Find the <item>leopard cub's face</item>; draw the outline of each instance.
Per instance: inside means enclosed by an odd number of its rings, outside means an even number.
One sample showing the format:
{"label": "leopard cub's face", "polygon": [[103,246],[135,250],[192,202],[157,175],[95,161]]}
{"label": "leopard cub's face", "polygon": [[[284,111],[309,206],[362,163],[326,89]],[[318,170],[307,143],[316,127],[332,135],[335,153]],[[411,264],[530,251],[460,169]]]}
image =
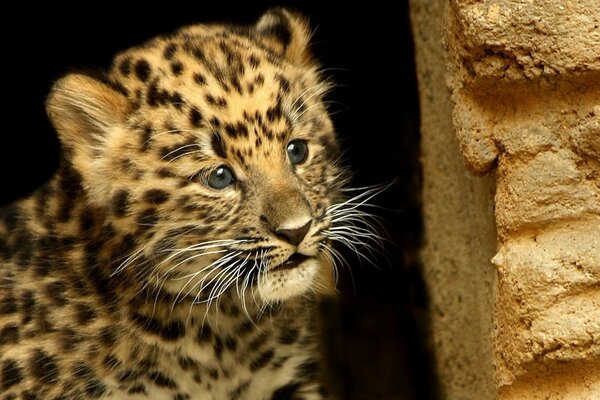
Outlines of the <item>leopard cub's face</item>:
{"label": "leopard cub's face", "polygon": [[48,111],[61,139],[67,160],[82,177],[90,209],[103,216],[105,230],[112,233],[108,243],[117,248],[126,242],[122,255],[110,248],[112,274],[115,279],[133,279],[141,285],[169,292],[179,301],[209,302],[227,291],[236,291],[243,298],[248,295],[267,301],[285,300],[315,287],[323,268],[329,268],[324,256],[331,233],[331,210],[338,199],[342,173],[336,165],[336,145],[333,129],[322,99],[326,89],[307,50],[309,34],[304,20],[282,9],[265,14],[253,27],[192,26],[167,37],[161,37],[117,55],[108,77],[99,80],[85,75],[69,75],[57,82],[48,102]]}

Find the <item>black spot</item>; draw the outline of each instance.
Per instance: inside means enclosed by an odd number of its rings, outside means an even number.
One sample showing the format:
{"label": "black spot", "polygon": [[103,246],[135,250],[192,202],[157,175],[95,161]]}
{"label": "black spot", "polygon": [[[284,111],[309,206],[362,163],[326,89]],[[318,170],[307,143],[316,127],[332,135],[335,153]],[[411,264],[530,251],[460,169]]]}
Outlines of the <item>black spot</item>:
{"label": "black spot", "polygon": [[77,332],[69,328],[65,328],[60,331],[61,349],[63,352],[67,353],[71,352],[83,341],[83,337]]}
{"label": "black spot", "polygon": [[139,366],[142,370],[147,371],[156,367],[157,363],[156,359],[150,358],[149,356],[139,361]]}
{"label": "black spot", "polygon": [[300,383],[290,383],[283,386],[279,388],[274,391],[272,397],[271,395],[271,400],[293,400],[298,391],[300,387]]}
{"label": "black spot", "polygon": [[0,299],[0,315],[3,315],[12,314],[18,311],[18,305],[16,299],[12,296],[10,295],[2,299]]}
{"label": "black spot", "polygon": [[57,381],[59,377],[58,367],[54,358],[45,351],[37,348],[30,359],[30,371],[33,376],[46,384],[51,384]]}
{"label": "black spot", "polygon": [[45,292],[46,296],[57,306],[59,307],[63,306],[67,303],[67,299],[65,297],[66,286],[63,282],[59,281],[55,281],[46,285]]}
{"label": "black spot", "polygon": [[232,151],[234,157],[239,160],[242,165],[245,165],[245,158],[242,154],[239,149],[234,149],[233,152]]}
{"label": "black spot", "polygon": [[188,400],[190,399],[190,395],[183,393],[178,393],[174,395],[173,400]]}
{"label": "black spot", "polygon": [[219,134],[215,132],[212,136],[211,139],[211,145],[213,150],[217,156],[222,158],[226,158],[226,146],[222,138]]}
{"label": "black spot", "polygon": [[248,348],[254,350],[252,351],[257,351],[259,350],[265,345],[269,338],[269,334],[266,332],[261,332],[248,344]]}
{"label": "black spot", "polygon": [[148,62],[144,59],[140,59],[135,63],[135,67],[134,68],[136,76],[140,81],[145,82],[149,79],[151,70],[150,71],[150,66]]}
{"label": "black spot", "polygon": [[250,385],[250,381],[246,380],[241,383],[233,390],[229,393],[229,400],[236,400],[240,399],[242,394],[247,390]]}
{"label": "black spot", "polygon": [[174,43],[169,43],[165,48],[163,53],[163,57],[167,60],[171,60],[177,50],[177,45]]}
{"label": "black spot", "polygon": [[[268,141],[272,141],[274,137],[274,136],[273,132],[269,129],[265,127],[263,127],[263,133],[265,137]],[[268,154],[266,151],[265,154]]]}
{"label": "black spot", "polygon": [[61,238],[61,245],[64,250],[67,251],[71,250],[77,242],[76,238],[72,236],[66,236],[66,235]]}
{"label": "black spot", "polygon": [[160,104],[164,104],[166,101],[167,93],[164,91],[158,88],[157,80],[156,80],[150,84],[147,90],[146,97],[146,101],[149,106],[154,107],[158,106]]}
{"label": "black spot", "polygon": [[202,50],[197,46],[189,46],[185,49],[192,54],[192,56],[202,62],[206,61],[206,58]]}
{"label": "black spot", "polygon": [[82,184],[82,180],[81,176],[78,172],[73,169],[69,167],[63,167],[60,174],[59,186],[62,192],[71,197],[76,197],[81,193],[83,189]]}
{"label": "black spot", "polygon": [[255,79],[255,85],[260,88],[261,87],[264,85],[265,81],[265,79],[263,75],[262,74],[258,74]]}
{"label": "black spot", "polygon": [[225,302],[220,303],[220,308],[223,313],[230,316],[235,317],[239,316],[241,313],[240,309],[234,304],[228,304]]}
{"label": "black spot", "polygon": [[158,386],[167,388],[171,389],[175,389],[177,388],[177,384],[170,378],[160,372],[156,371],[155,371],[148,374],[148,378]]}
{"label": "black spot", "polygon": [[130,318],[141,328],[150,333],[158,336],[167,341],[173,341],[178,339],[185,335],[185,327],[183,323],[179,321],[172,321],[165,324],[154,318],[137,313],[133,313]]}
{"label": "black spot", "polygon": [[217,81],[225,93],[228,94],[232,91],[231,90],[229,86],[225,80],[225,76],[222,72],[217,70],[218,71],[213,71],[213,76]]}
{"label": "black spot", "polygon": [[208,94],[204,96],[206,100],[209,105],[218,107],[219,108],[226,108],[227,106],[227,101],[222,97],[215,97],[209,94]]}
{"label": "black spot", "polygon": [[54,331],[53,325],[50,319],[49,320],[50,312],[46,305],[40,305],[36,311],[35,316],[35,320],[37,329],[41,332],[50,332]]}
{"label": "black spot", "polygon": [[283,327],[280,334],[278,338],[278,342],[281,344],[287,345],[292,344],[298,340],[299,336],[299,331],[296,329],[292,327]]}
{"label": "black spot", "polygon": [[278,81],[280,88],[283,93],[289,93],[291,88],[291,86],[290,81],[281,74],[277,73],[279,74],[276,74],[276,80]]}
{"label": "black spot", "polygon": [[318,377],[319,367],[319,362],[310,359],[297,366],[298,378],[305,380],[310,380],[314,379]]}
{"label": "black spot", "polygon": [[108,325],[101,329],[99,333],[99,337],[101,344],[102,344],[107,347],[112,348],[115,344],[117,340],[117,330],[112,326]]}
{"label": "black spot", "polygon": [[283,115],[283,114],[280,101],[277,101],[277,103],[271,107],[267,109],[266,115],[267,119],[271,122],[274,122],[281,119]]}
{"label": "black spot", "polygon": [[41,187],[35,197],[36,201],[36,205],[35,210],[37,216],[41,218],[45,217],[48,210],[48,200],[53,197],[51,196],[55,193],[51,184],[46,184]]}
{"label": "black spot", "polygon": [[156,171],[156,175],[161,178],[169,178],[176,177],[176,174],[168,168],[162,167]]}
{"label": "black spot", "polygon": [[78,276],[73,276],[72,279],[72,287],[79,296],[88,296],[90,293],[89,289],[86,283]]}
{"label": "black spot", "polygon": [[149,208],[142,211],[139,215],[137,219],[137,223],[139,224],[139,228],[143,230],[148,229],[156,224],[159,220],[159,216],[155,208]]}
{"label": "black spot", "polygon": [[[10,393],[5,395],[2,397],[2,400],[15,400],[17,399],[17,395],[14,393]],[[61,400],[63,399],[58,399]]]}
{"label": "black spot", "polygon": [[163,190],[159,189],[150,189],[144,193],[144,198],[143,196],[144,201],[151,204],[158,205],[165,203],[169,198],[170,197],[169,193]]}
{"label": "black spot", "polygon": [[217,100],[217,106],[220,108],[226,108],[227,106],[227,101],[222,97],[218,97]]}
{"label": "black spot", "polygon": [[241,122],[239,122],[235,124],[225,124],[224,129],[228,136],[232,138],[243,137],[248,137],[248,129],[246,125]]}
{"label": "black spot", "polygon": [[170,66],[171,66],[171,70],[175,76],[180,76],[184,70],[184,67],[182,63],[180,62],[172,62]]}
{"label": "black spot", "polygon": [[39,400],[39,397],[33,392],[29,390],[28,390],[22,393],[22,400]]}
{"label": "black spot", "polygon": [[38,249],[40,253],[46,256],[54,252],[58,249],[59,245],[58,239],[54,236],[50,235],[45,235],[47,236],[42,236],[38,239],[37,244]]}
{"label": "black spot", "polygon": [[215,97],[209,94],[206,94],[205,97],[206,100],[209,105],[216,105],[216,101]]}
{"label": "black spot", "polygon": [[219,360],[221,359],[223,351],[223,342],[221,338],[219,336],[215,335],[215,341],[214,346],[213,346],[216,358]]}
{"label": "black spot", "polygon": [[279,369],[288,361],[290,357],[288,356],[284,356],[278,358],[272,362],[272,368],[275,369]]}
{"label": "black spot", "polygon": [[74,199],[67,194],[63,193],[63,197],[61,198],[57,213],[57,221],[63,223],[69,221],[75,203]]}
{"label": "black spot", "polygon": [[273,349],[270,349],[263,352],[255,359],[251,362],[250,366],[250,370],[254,372],[264,367],[271,361],[275,354]]}
{"label": "black spot", "polygon": [[154,130],[153,129],[152,125],[148,124],[147,126],[146,124],[142,130],[142,133],[140,137],[140,145],[139,149],[143,152],[147,151],[150,147]]}
{"label": "black spot", "polygon": [[14,385],[19,384],[23,380],[23,376],[22,369],[15,360],[9,359],[3,363],[2,368],[0,375],[0,388],[7,389]]}
{"label": "black spot", "polygon": [[129,205],[129,194],[127,190],[122,189],[118,191],[113,195],[111,203],[111,208],[114,216],[119,217],[117,218],[123,217],[127,215],[127,209]]}
{"label": "black spot", "polygon": [[78,325],[86,325],[91,322],[96,318],[97,314],[93,308],[86,304],[82,303],[75,304],[75,318]]}
{"label": "black spot", "polygon": [[230,80],[231,85],[235,90],[238,94],[242,95],[243,93],[243,89],[238,78],[236,77],[232,77]]}
{"label": "black spot", "polygon": [[17,226],[19,219],[20,211],[20,207],[13,205],[11,205],[5,208],[0,209],[0,218],[4,223],[9,231],[13,231]]}
{"label": "black spot", "polygon": [[189,116],[190,122],[193,127],[199,127],[201,124],[202,120],[202,116],[200,112],[197,108],[193,107],[190,110],[190,114]]}
{"label": "black spot", "polygon": [[35,309],[36,302],[32,291],[25,291],[22,295],[20,300],[20,304],[22,313],[22,324],[26,324],[32,320]]}
{"label": "black spot", "polygon": [[137,383],[131,387],[128,391],[128,394],[142,394],[147,395],[146,389],[143,383]]}
{"label": "black spot", "polygon": [[237,342],[233,337],[229,336],[228,336],[225,341],[225,347],[230,351],[234,352],[237,348]]}
{"label": "black spot", "polygon": [[86,382],[85,391],[87,395],[91,398],[98,398],[102,396],[106,391],[107,389],[105,385],[103,383],[96,379],[91,379]]}
{"label": "black spot", "polygon": [[10,344],[14,344],[18,342],[20,338],[19,327],[14,324],[10,324],[0,329],[0,345]]}
{"label": "black spot", "polygon": [[73,373],[77,378],[84,379],[84,380],[94,376],[94,372],[93,371],[89,366],[89,365],[84,362],[80,361],[78,361],[73,365],[72,369]]}
{"label": "black spot", "polygon": [[122,75],[127,76],[131,73],[131,69],[132,65],[131,60],[129,57],[125,57],[119,64],[118,68]]}
{"label": "black spot", "polygon": [[184,103],[183,99],[180,93],[178,92],[173,92],[171,95],[167,96],[168,101],[177,109],[180,110],[182,107]]}
{"label": "black spot", "polygon": [[240,325],[236,331],[238,335],[238,336],[243,337],[247,335],[251,332],[253,331],[254,327],[253,323],[249,321],[246,321]]}
{"label": "black spot", "polygon": [[127,370],[122,371],[117,374],[117,380],[122,383],[124,382],[128,382],[133,381],[137,379],[143,375],[144,374],[140,371],[136,371],[129,369],[125,369]]}
{"label": "black spot", "polygon": [[253,69],[257,69],[260,65],[260,60],[255,54],[251,54],[248,60],[249,63],[251,68]]}
{"label": "black spot", "polygon": [[22,267],[28,267],[31,260],[33,251],[33,238],[31,234],[27,230],[23,230],[17,234],[13,244],[13,250],[15,253],[16,260],[18,265]]}
{"label": "black spot", "polygon": [[[109,277],[102,271],[98,265],[97,254],[97,243],[89,242],[84,249],[86,281],[90,283],[98,295],[102,304],[107,307],[114,309],[117,301],[116,288],[118,281]],[[122,259],[123,255],[120,251],[128,244],[128,240],[133,240],[132,235],[126,235],[121,243],[113,250],[113,254],[110,256],[112,260],[118,260]]]}
{"label": "black spot", "polygon": [[178,359],[178,363],[181,369],[185,371],[189,370],[190,369],[198,363],[193,359],[189,357],[179,357]]}
{"label": "black spot", "polygon": [[206,343],[212,339],[212,330],[209,325],[204,325],[199,328],[199,330],[197,336],[197,341],[202,344]]}
{"label": "black spot", "polygon": [[202,74],[198,73],[194,73],[193,76],[194,81],[199,85],[202,86],[206,85],[206,79]]}
{"label": "black spot", "polygon": [[219,375],[219,371],[213,368],[209,368],[211,369],[208,369],[208,373],[210,377],[214,380],[218,379]]}

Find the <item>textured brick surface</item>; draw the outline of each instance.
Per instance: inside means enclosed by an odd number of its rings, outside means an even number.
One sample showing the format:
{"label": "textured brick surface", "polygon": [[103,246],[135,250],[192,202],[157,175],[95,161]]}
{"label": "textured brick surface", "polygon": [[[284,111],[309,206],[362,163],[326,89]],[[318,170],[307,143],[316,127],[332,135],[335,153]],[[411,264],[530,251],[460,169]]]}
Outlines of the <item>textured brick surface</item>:
{"label": "textured brick surface", "polygon": [[[412,3],[423,121],[423,162],[425,178],[425,210],[454,207],[471,210],[471,219],[439,223],[442,214],[425,214],[428,242],[422,254],[427,271],[444,268],[444,273],[426,275],[433,298],[437,292],[473,291],[488,297],[481,304],[492,304],[471,311],[489,316],[493,329],[475,342],[469,334],[458,338],[434,331],[443,386],[455,389],[456,383],[448,379],[458,376],[459,381],[471,376],[484,377],[481,367],[493,363],[492,387],[477,395],[475,385],[463,392],[448,390],[448,398],[553,399],[600,399],[600,8],[597,0],[566,1],[548,0],[416,1]],[[477,236],[470,245],[485,249],[494,248],[495,274],[471,287],[469,280],[450,280],[446,268],[456,268],[457,276],[486,266],[485,261],[468,258],[477,250],[460,248],[465,225],[477,232],[494,220],[497,236]],[[485,178],[476,183],[455,173],[455,168],[438,168],[429,157],[442,144],[447,152],[459,151],[467,171]],[[433,327],[450,331],[466,324],[461,319],[466,306],[449,301],[435,304],[448,322]],[[493,350],[480,353],[477,362],[459,367],[442,362],[447,359],[464,357],[463,349],[479,348],[485,341]],[[448,128],[435,117],[433,126],[427,123],[431,115],[446,115],[447,107],[453,108],[452,123],[459,144],[454,149],[442,131]],[[438,58],[419,63],[419,53],[429,54],[440,26],[444,31],[445,64]],[[446,94],[438,82],[444,69],[454,105],[431,101]],[[472,213],[484,204],[487,182],[495,193],[490,213]],[[427,8],[446,11],[443,23],[437,13],[427,13]],[[462,191],[445,188],[448,180],[462,186]],[[427,181],[434,182],[439,191],[428,191]],[[429,36],[424,39],[423,24],[430,24]],[[431,127],[439,134],[428,138]],[[435,307],[431,312],[434,321],[438,318]],[[454,259],[448,266],[439,260]],[[446,253],[451,246],[455,253]]]}

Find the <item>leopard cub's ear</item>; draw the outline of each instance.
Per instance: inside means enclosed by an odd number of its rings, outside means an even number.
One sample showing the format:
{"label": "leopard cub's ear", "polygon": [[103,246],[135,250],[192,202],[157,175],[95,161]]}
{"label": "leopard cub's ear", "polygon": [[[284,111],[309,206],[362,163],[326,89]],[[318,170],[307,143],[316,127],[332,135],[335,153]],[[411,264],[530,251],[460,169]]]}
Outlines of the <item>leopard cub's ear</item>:
{"label": "leopard cub's ear", "polygon": [[55,83],[46,103],[47,113],[58,134],[65,159],[81,175],[84,186],[88,192],[90,201],[100,204],[106,204],[112,185],[113,168],[110,161],[112,153],[111,149],[126,130],[126,120],[132,109],[132,104],[118,87],[86,75],[78,74],[69,74]]}
{"label": "leopard cub's ear", "polygon": [[259,38],[266,44],[276,52],[280,54],[291,63],[297,65],[309,65],[314,63],[310,49],[310,41],[312,34],[307,21],[304,17],[297,13],[278,7],[269,10],[263,14],[255,25],[254,30]]}
{"label": "leopard cub's ear", "polygon": [[107,83],[82,74],[69,74],[55,83],[47,100],[46,109],[50,119],[56,130],[63,146],[68,152],[87,152],[92,150],[97,151],[102,148],[111,130],[123,125],[127,115],[132,107],[125,95],[116,88]]}

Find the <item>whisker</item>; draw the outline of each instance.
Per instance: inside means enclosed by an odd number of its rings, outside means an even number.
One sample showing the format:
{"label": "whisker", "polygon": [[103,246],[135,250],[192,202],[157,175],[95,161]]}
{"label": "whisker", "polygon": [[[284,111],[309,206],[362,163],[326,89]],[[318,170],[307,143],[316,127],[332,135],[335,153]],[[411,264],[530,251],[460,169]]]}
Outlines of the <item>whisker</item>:
{"label": "whisker", "polygon": [[[201,148],[200,144],[196,143],[192,143],[190,144],[186,144],[175,149],[166,154],[162,157],[161,156],[161,160],[163,160],[173,154],[179,152],[184,149],[186,148],[193,147],[197,147]],[[182,155],[186,155],[191,153],[185,153]]]}

